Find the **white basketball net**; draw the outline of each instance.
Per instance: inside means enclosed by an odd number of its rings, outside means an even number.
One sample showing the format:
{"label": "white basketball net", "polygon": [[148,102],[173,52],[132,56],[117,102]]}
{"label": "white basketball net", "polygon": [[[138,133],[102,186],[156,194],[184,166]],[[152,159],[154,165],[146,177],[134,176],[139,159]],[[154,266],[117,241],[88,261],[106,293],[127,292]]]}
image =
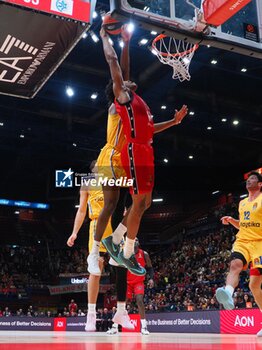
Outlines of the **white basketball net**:
{"label": "white basketball net", "polygon": [[179,79],[180,83],[187,79],[189,81],[191,77],[189,71],[189,67],[193,56],[195,52],[198,47],[198,44],[194,44],[173,38],[174,37],[168,37],[165,35],[161,34],[155,38],[152,44],[152,48],[155,52],[159,60],[164,64],[170,65],[173,69],[173,79]]}

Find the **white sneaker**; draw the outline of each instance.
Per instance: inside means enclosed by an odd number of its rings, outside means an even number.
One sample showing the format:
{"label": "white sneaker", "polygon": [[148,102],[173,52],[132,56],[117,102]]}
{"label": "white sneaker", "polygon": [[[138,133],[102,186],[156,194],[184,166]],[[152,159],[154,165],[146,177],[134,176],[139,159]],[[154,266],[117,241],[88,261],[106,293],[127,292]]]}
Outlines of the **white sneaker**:
{"label": "white sneaker", "polygon": [[88,268],[88,272],[93,275],[100,276],[101,276],[101,271],[99,267],[99,255],[95,254],[89,254],[88,259],[87,257]]}
{"label": "white sneaker", "polygon": [[257,337],[262,337],[262,329],[257,333]]}
{"label": "white sneaker", "polygon": [[117,327],[113,327],[107,331],[107,334],[114,335],[114,334],[118,334],[118,325]]}
{"label": "white sneaker", "polygon": [[222,287],[216,290],[216,297],[217,301],[223,305],[226,310],[233,310],[234,308],[234,302],[232,297],[229,291],[226,289]]}
{"label": "white sneaker", "polygon": [[141,328],[141,334],[144,335],[149,335],[150,333],[146,327],[145,328]]}
{"label": "white sneaker", "polygon": [[133,330],[135,329],[134,325],[132,324],[130,319],[126,310],[124,312],[118,311],[116,313],[112,320],[115,323],[120,325],[125,328]]}
{"label": "white sneaker", "polygon": [[93,332],[96,331],[96,313],[95,313],[92,312],[87,314],[87,319],[85,329],[85,331],[89,332]]}

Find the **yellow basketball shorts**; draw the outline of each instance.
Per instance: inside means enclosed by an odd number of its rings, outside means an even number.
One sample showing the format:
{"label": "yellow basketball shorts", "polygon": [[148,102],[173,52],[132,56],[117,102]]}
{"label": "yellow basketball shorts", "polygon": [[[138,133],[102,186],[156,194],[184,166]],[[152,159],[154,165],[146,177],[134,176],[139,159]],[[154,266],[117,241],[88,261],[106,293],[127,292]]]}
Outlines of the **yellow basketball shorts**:
{"label": "yellow basketball shorts", "polygon": [[250,261],[253,265],[253,268],[262,268],[262,240],[256,241],[248,241],[240,240],[236,239],[232,249],[232,252],[238,252],[242,254],[245,258],[247,262],[248,265]]}
{"label": "yellow basketball shorts", "polygon": [[126,177],[126,174],[121,161],[121,152],[115,149],[110,145],[106,144],[102,149],[97,160],[98,173],[103,177],[108,177],[108,179],[119,179],[122,177]]}
{"label": "yellow basketball shorts", "polygon": [[[94,240],[94,236],[96,231],[97,219],[93,219],[90,223],[89,230],[89,244],[88,242],[89,253],[92,249]],[[103,238],[106,238],[112,234],[112,230],[111,223],[110,220],[103,235]],[[99,251],[101,252],[105,252],[107,251],[103,245],[104,244],[100,243],[100,247]]]}

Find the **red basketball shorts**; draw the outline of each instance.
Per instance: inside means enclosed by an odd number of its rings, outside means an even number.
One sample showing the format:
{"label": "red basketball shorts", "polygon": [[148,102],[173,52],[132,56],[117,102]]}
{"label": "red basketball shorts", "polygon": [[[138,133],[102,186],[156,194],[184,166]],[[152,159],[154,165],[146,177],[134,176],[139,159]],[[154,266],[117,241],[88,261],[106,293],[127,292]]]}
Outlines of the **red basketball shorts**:
{"label": "red basketball shorts", "polygon": [[143,281],[141,282],[131,283],[127,283],[127,293],[126,295],[127,299],[132,299],[133,297],[133,295],[140,295],[140,294],[144,295],[144,283]]}
{"label": "red basketball shorts", "polygon": [[133,185],[130,189],[130,194],[143,194],[152,192],[154,185],[154,155],[152,146],[150,144],[132,143],[126,143],[121,152],[121,156],[122,164],[126,172],[128,178],[133,180]]}

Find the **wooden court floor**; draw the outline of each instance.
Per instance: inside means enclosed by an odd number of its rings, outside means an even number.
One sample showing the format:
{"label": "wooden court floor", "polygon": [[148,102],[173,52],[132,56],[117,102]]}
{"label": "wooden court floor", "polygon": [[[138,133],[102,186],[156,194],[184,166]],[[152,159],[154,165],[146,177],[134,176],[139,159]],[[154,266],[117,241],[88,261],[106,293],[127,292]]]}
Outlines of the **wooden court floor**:
{"label": "wooden court floor", "polygon": [[203,350],[262,350],[262,338],[258,338],[254,335],[230,335],[208,334],[181,334],[159,333],[153,333],[148,336],[143,336],[137,333],[123,333],[111,336],[104,333],[65,332],[48,332],[4,331],[0,331],[0,350]]}

